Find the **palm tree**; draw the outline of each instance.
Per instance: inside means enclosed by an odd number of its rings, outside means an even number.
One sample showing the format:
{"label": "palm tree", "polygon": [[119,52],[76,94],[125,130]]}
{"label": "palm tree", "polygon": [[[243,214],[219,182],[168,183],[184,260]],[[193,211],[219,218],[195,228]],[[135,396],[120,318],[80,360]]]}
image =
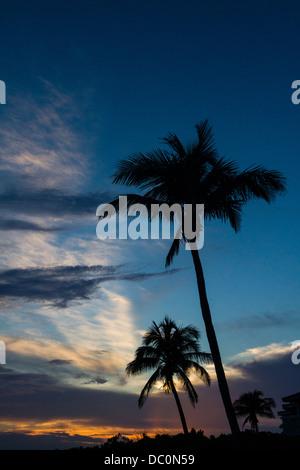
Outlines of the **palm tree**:
{"label": "palm tree", "polygon": [[[233,161],[227,161],[218,155],[215,145],[211,127],[206,120],[196,125],[197,139],[194,143],[184,146],[174,133],[169,133],[162,141],[167,144],[167,148],[160,148],[149,153],[137,153],[120,161],[113,179],[113,183],[126,185],[141,190],[144,194],[127,194],[128,205],[139,204],[146,206],[150,214],[151,204],[180,204],[183,208],[184,204],[190,204],[194,207],[198,204],[204,204],[206,220],[219,219],[224,222],[228,221],[236,233],[240,227],[243,206],[252,198],[260,198],[269,203],[274,199],[276,195],[285,191],[285,180],[280,172],[266,169],[260,166],[252,166],[240,172],[237,163]],[[238,438],[239,434],[239,426],[234,412],[212,319],[206,292],[206,286],[198,249],[192,249],[191,252],[195,269],[201,308],[207,336],[215,367],[220,392],[232,434]],[[166,266],[170,265],[179,251],[180,244],[188,243],[183,233],[181,238],[175,238],[166,257]],[[111,203],[118,210],[118,198]]]}
{"label": "palm tree", "polygon": [[198,402],[198,396],[188,376],[192,370],[199,374],[205,384],[210,385],[210,377],[206,370],[200,365],[200,362],[211,363],[211,355],[201,351],[198,341],[200,336],[198,329],[190,325],[185,327],[178,327],[175,322],[167,317],[162,321],[158,326],[154,321],[143,337],[142,344],[136,351],[134,360],[127,365],[126,372],[129,375],[137,375],[154,368],[155,370],[142,390],[138,402],[138,407],[142,407],[153,387],[157,382],[162,381],[162,387],[166,393],[173,393],[178,409],[183,428],[184,434],[188,434],[188,430],[185,418],[179,397],[174,382],[173,378],[176,377],[187,392],[190,400],[193,406]]}
{"label": "palm tree", "polygon": [[252,430],[258,432],[258,420],[257,415],[264,417],[271,418],[275,418],[272,410],[276,405],[274,399],[270,398],[263,398],[263,392],[259,390],[255,390],[252,392],[248,392],[241,395],[239,399],[235,400],[233,404],[235,412],[237,416],[246,416],[242,426],[244,427],[246,423],[250,424]]}

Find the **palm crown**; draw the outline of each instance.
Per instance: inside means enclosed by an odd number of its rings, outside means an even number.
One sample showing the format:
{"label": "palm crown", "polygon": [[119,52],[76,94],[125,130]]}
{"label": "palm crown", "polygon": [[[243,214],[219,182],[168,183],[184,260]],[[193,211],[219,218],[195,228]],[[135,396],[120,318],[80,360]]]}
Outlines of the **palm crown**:
{"label": "palm crown", "polygon": [[228,220],[236,232],[240,227],[242,207],[250,198],[261,198],[268,202],[272,201],[277,194],[285,191],[285,181],[280,172],[273,170],[267,170],[261,166],[252,166],[240,172],[237,163],[233,161],[228,161],[218,155],[215,145],[211,127],[206,120],[196,125],[198,140],[191,144],[184,146],[174,133],[170,133],[161,141],[166,144],[168,148],[160,148],[148,153],[137,153],[120,161],[112,182],[135,187],[143,191],[144,195],[128,194],[130,203],[140,203],[149,207],[153,203],[182,204],[205,204],[205,216],[208,220],[217,218],[223,221]]}
{"label": "palm crown", "polygon": [[259,390],[255,390],[252,392],[248,392],[241,395],[240,398],[235,401],[233,405],[237,416],[246,416],[242,426],[249,422],[252,430],[258,431],[258,420],[257,415],[264,417],[271,418],[275,418],[272,408],[276,406],[275,401],[271,398],[263,398],[263,392]]}
{"label": "palm crown", "polygon": [[191,325],[184,327],[177,326],[175,322],[167,317],[162,321],[158,326],[154,321],[143,337],[142,344],[136,351],[134,360],[127,365],[126,369],[127,375],[137,375],[152,369],[156,369],[142,390],[138,401],[139,407],[142,407],[154,385],[158,382],[162,382],[162,386],[166,393],[173,393],[175,397],[177,404],[179,399],[174,385],[173,378],[176,377],[187,392],[192,405],[195,406],[198,400],[198,396],[188,376],[193,369],[208,386],[210,383],[210,377],[206,370],[199,363],[207,363],[211,362],[211,354],[202,352],[198,341],[200,336],[198,329]]}

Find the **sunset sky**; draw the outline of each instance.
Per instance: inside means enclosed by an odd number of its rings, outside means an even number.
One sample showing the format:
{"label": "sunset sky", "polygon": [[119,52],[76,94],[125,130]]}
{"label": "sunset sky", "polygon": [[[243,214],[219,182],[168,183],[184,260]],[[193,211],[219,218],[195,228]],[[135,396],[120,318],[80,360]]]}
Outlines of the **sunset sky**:
{"label": "sunset sky", "polygon": [[[127,189],[111,184],[118,160],[138,151],[147,152],[161,145],[160,139],[173,130],[184,143],[196,139],[195,124],[207,117],[212,125],[219,154],[237,162],[242,170],[253,164],[280,171],[287,179],[288,192],[270,205],[260,201],[252,202],[244,210],[241,232],[237,233],[220,222],[205,222],[204,246],[200,252],[206,279],[209,300],[232,398],[258,388],[277,402],[276,415],[281,408],[281,397],[300,391],[300,367],[291,362],[292,342],[300,339],[299,292],[299,209],[300,105],[292,104],[292,81],[299,79],[299,25],[300,5],[297,0],[259,1],[153,0],[45,0],[41,1],[1,0],[1,28],[0,79],[6,83],[6,104],[0,106],[0,305],[0,339],[6,343],[6,363],[0,367],[0,449],[29,448],[57,448],[97,444],[118,432],[136,437],[139,433],[182,432],[174,399],[157,388],[141,410],[136,401],[148,375],[128,379],[123,372],[150,324],[168,315],[182,325],[192,323],[200,329],[202,350],[209,352],[200,310],[191,254],[183,249],[170,268],[164,269],[169,240],[99,240],[96,235],[96,208]],[[202,429],[206,436],[229,432],[212,365],[208,367],[212,380],[210,389],[193,377],[200,399],[194,411],[184,394],[180,394],[189,428]],[[279,432],[280,419],[261,421],[261,428]]]}

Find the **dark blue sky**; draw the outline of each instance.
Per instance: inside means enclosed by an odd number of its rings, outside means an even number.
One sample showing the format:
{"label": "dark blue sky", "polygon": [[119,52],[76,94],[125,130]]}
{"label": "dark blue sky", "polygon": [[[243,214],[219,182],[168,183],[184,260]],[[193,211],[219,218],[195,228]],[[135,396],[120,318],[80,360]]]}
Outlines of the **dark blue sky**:
{"label": "dark blue sky", "polygon": [[[277,398],[299,391],[299,369],[290,367],[290,343],[299,338],[299,140],[300,106],[292,103],[292,82],[300,78],[298,59],[300,6],[298,1],[151,1],[2,1],[1,5],[1,30],[0,79],[6,82],[8,104],[0,106],[1,238],[1,338],[7,343],[7,380],[14,384],[11,396],[17,401],[33,387],[45,394],[52,412],[38,418],[38,411],[32,402],[32,418],[27,410],[10,418],[14,402],[12,398],[7,399],[4,386],[1,410],[3,432],[24,430],[41,434],[50,430],[86,436],[107,435],[109,427],[118,433],[118,427],[132,434],[140,426],[171,430],[178,428],[177,415],[173,421],[160,417],[159,395],[154,423],[150,415],[129,407],[126,421],[99,417],[93,421],[88,410],[86,417],[76,415],[77,397],[67,417],[54,404],[56,387],[67,388],[72,397],[114,393],[134,401],[144,379],[125,382],[123,371],[140,341],[142,331],[168,313],[180,323],[194,323],[201,327],[203,350],[208,348],[203,328],[190,256],[182,251],[169,274],[163,269],[169,243],[149,241],[104,243],[96,238],[96,207],[124,188],[112,187],[111,176],[119,159],[135,152],[152,150],[169,131],[174,131],[184,143],[195,138],[195,124],[207,117],[213,126],[218,150],[229,159],[236,160],[242,169],[254,164],[281,171],[288,180],[288,193],[271,204],[253,202],[246,208],[240,234],[217,222],[205,225],[205,243],[201,253],[206,276],[208,293],[224,360],[235,395],[254,385]],[[211,418],[204,416],[203,428],[212,433],[227,431],[217,393],[213,391],[209,403],[221,413]],[[259,372],[273,369],[277,360],[281,375],[287,374],[286,389],[275,390],[271,374]]]}

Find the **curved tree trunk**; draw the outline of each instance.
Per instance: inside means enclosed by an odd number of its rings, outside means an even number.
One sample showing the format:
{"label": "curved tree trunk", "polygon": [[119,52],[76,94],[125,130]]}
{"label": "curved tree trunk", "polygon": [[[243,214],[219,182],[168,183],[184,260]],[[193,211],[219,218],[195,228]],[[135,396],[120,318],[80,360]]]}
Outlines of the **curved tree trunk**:
{"label": "curved tree trunk", "polygon": [[231,431],[238,442],[239,440],[240,431],[235,413],[233,407],[225,374],[222,363],[221,357],[215,332],[211,317],[210,308],[208,302],[203,272],[198,250],[191,250],[196,274],[200,300],[200,303],[208,340],[215,367],[219,388],[227,417]]}
{"label": "curved tree trunk", "polygon": [[185,418],[179,397],[174,384],[173,381],[173,379],[171,377],[170,383],[171,387],[178,409],[182,424],[183,430],[185,435],[188,435],[188,429],[187,427]]}

